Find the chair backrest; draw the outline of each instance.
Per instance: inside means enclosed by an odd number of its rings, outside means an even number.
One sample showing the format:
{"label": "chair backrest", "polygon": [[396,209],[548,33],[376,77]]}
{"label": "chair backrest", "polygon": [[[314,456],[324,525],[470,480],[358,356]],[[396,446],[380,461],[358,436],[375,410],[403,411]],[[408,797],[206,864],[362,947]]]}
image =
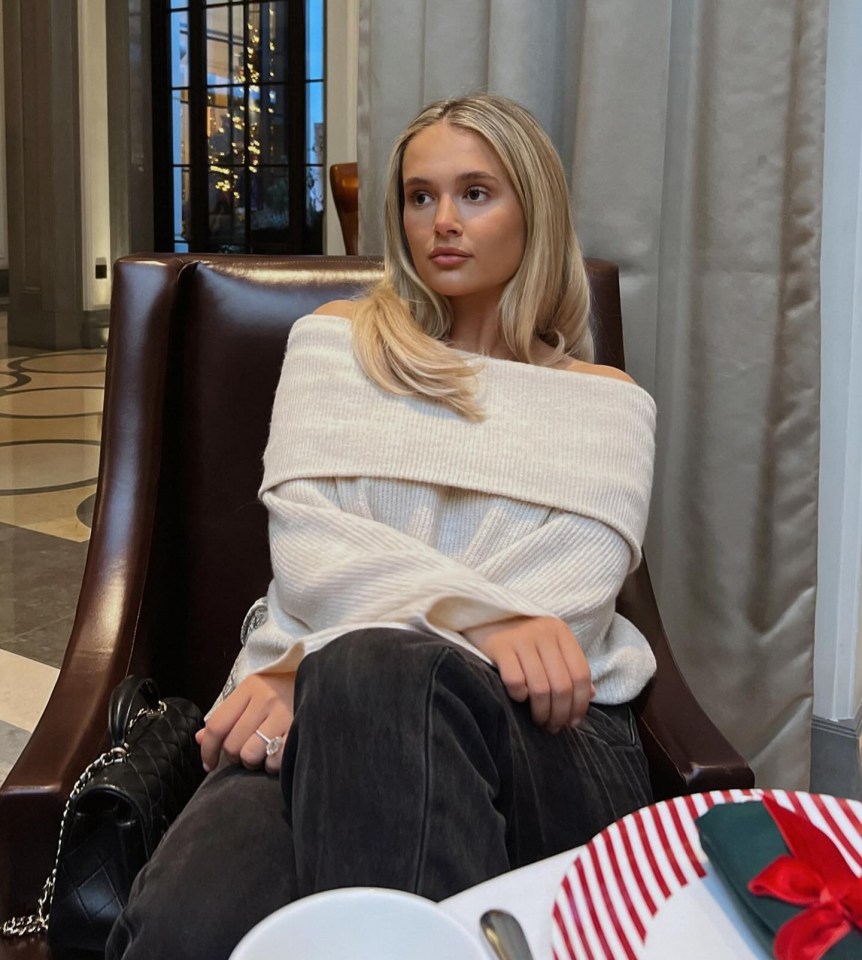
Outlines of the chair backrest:
{"label": "chair backrest", "polygon": [[[112,508],[142,542],[139,563],[146,563],[145,585],[134,627],[137,637],[131,670],[154,675],[167,692],[180,691],[203,704],[213,701],[239,650],[239,628],[248,606],[265,592],[270,577],[266,515],[257,498],[271,407],[292,322],[328,300],[351,297],[381,277],[380,260],[360,257],[259,257],[206,255],[165,258],[127,258],[116,263],[106,393],[103,462],[103,502],[97,505],[97,530],[110,531],[107,514]],[[590,261],[598,358],[622,366],[618,274],[615,264]],[[143,417],[156,425],[132,447],[128,437]],[[122,485],[124,472],[138,474],[131,494]],[[103,540],[95,538],[90,561],[98,566]],[[134,525],[122,511],[137,511]]]}
{"label": "chair backrest", "polygon": [[359,210],[358,197],[359,187],[358,166],[355,162],[332,164],[330,170],[330,182],[333,201],[339,218],[346,254],[351,255],[358,255],[358,240]]}

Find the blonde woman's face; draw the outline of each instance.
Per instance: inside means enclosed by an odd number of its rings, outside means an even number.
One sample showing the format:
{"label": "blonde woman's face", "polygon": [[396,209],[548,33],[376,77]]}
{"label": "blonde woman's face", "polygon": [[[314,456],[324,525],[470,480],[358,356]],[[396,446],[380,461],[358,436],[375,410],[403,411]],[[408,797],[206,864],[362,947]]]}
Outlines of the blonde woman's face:
{"label": "blonde woman's face", "polygon": [[414,266],[424,282],[437,293],[450,299],[455,310],[462,307],[479,310],[495,309],[504,288],[519,267],[524,252],[525,238],[524,218],[511,181],[492,147],[479,135],[441,121],[416,134],[406,147],[402,167],[404,198],[403,224]]}

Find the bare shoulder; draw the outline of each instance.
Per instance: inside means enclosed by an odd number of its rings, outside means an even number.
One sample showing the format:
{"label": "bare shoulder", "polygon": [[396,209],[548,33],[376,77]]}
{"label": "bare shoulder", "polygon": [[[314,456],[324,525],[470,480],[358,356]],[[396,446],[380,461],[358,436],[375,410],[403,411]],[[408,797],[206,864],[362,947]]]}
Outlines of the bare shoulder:
{"label": "bare shoulder", "polygon": [[569,371],[578,372],[601,377],[608,379],[613,379],[632,384],[636,382],[625,372],[615,367],[604,365],[590,363],[578,360],[569,360],[564,368]]}
{"label": "bare shoulder", "polygon": [[313,311],[314,314],[341,317],[349,320],[353,318],[358,301],[348,300],[335,300],[321,305]]}

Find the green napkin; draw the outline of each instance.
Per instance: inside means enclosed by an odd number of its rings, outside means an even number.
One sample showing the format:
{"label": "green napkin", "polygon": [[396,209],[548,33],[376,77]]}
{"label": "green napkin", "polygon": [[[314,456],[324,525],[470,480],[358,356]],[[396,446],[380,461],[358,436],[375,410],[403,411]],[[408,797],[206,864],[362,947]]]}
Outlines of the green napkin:
{"label": "green napkin", "polygon": [[[776,931],[804,908],[767,896],[756,896],[748,890],[748,882],[779,856],[790,853],[777,826],[765,806],[759,801],[716,805],[696,821],[702,848],[714,869],[736,902],[750,929],[771,955]],[[826,960],[860,960],[862,956],[862,932],[854,929],[823,955]]]}

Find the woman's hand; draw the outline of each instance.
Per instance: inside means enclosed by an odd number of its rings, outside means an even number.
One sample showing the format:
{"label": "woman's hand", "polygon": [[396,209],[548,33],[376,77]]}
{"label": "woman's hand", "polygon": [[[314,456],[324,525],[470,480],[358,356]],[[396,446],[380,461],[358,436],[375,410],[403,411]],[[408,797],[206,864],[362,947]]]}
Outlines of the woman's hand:
{"label": "woman's hand", "polygon": [[250,770],[264,766],[268,773],[278,773],[283,755],[283,745],[269,757],[266,752],[267,743],[255,732],[259,730],[268,738],[286,738],[293,719],[295,673],[283,674],[255,674],[248,677],[215,709],[208,719],[204,728],[196,733],[196,739],[201,748],[203,766],[208,772],[217,766],[221,751],[231,763],[241,763]]}
{"label": "woman's hand", "polygon": [[554,617],[516,617],[464,630],[463,635],[496,664],[509,696],[520,703],[529,699],[534,722],[554,733],[566,726],[578,726],[595,692],[588,663],[575,637],[564,622]]}

